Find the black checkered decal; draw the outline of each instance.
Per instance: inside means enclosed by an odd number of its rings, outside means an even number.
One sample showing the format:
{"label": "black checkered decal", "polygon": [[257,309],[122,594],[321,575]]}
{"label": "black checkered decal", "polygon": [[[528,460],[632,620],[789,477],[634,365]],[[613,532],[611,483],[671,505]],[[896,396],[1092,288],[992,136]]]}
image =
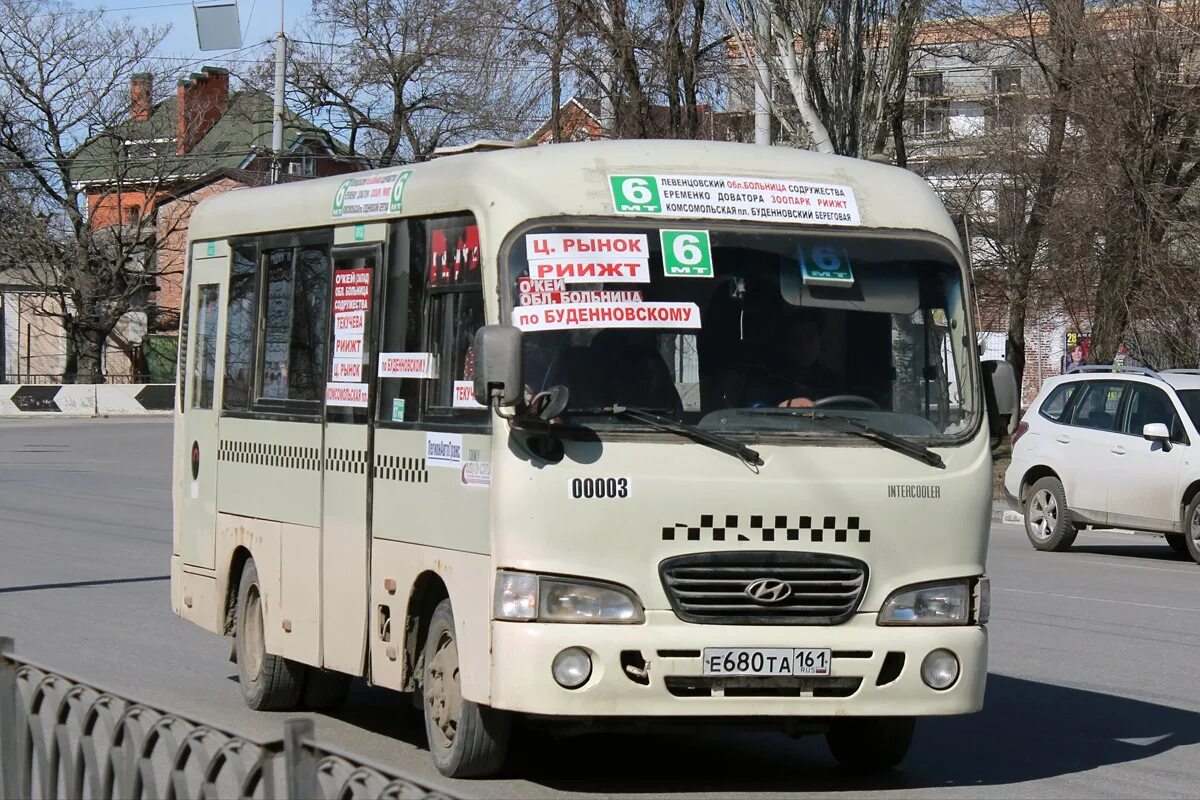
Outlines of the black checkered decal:
{"label": "black checkered decal", "polygon": [[377,455],[373,474],[376,478],[414,483],[429,483],[429,474],[424,458],[405,457],[386,455]]}
{"label": "black checkered decal", "polygon": [[218,447],[218,461],[293,469],[319,471],[321,466],[318,448],[247,441],[220,439]]}
{"label": "black checkered decal", "polygon": [[367,464],[367,454],[365,450],[341,448],[330,448],[326,451],[325,464],[326,472],[339,472],[351,474],[366,474]]}
{"label": "black checkered decal", "polygon": [[862,543],[870,542],[871,530],[861,528],[861,519],[856,516],[847,517],[843,525],[834,515],[821,517],[777,515],[773,516],[753,515],[748,517],[748,528],[741,528],[739,515],[725,515],[721,527],[716,526],[716,516],[709,514],[701,515],[699,526],[691,526],[681,523],[662,528],[662,540],[667,541],[683,540],[690,541],[707,541],[770,542],[783,541],[812,543],[823,542],[845,543],[852,540]]}

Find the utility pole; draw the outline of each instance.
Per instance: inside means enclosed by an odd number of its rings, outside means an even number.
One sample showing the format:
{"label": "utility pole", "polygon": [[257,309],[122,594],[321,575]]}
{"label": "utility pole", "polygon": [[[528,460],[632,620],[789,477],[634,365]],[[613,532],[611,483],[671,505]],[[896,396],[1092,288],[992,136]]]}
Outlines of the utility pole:
{"label": "utility pole", "polygon": [[754,61],[757,71],[754,95],[755,145],[766,146],[771,145],[771,115],[768,91],[770,84],[770,74],[766,59],[761,51],[769,44],[770,22],[765,12],[756,4],[757,13],[754,20],[756,28]]}
{"label": "utility pole", "polygon": [[[614,138],[615,122],[615,106],[616,74],[615,55],[610,44],[604,63],[604,67],[601,72],[600,103],[600,124],[604,138]],[[613,22],[613,16],[607,0],[603,0],[601,4],[601,11],[603,23],[607,28],[610,39],[614,38],[612,34]]]}
{"label": "utility pole", "polygon": [[281,161],[283,146],[285,71],[287,42],[285,33],[284,0],[280,0],[280,28],[276,39],[274,97],[272,140],[272,183],[279,183],[283,174]]}

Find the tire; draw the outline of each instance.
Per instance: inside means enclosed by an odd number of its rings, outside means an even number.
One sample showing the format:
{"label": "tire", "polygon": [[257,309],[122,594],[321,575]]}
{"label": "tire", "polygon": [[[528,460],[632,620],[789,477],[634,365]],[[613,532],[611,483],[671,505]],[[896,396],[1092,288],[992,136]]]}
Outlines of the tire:
{"label": "tire", "polygon": [[1065,494],[1061,483],[1056,477],[1044,477],[1035,482],[1030,488],[1024,504],[1024,524],[1028,539],[1036,550],[1062,552],[1070,548],[1079,532],[1069,518]]}
{"label": "tire", "polygon": [[833,721],[826,735],[827,744],[833,757],[845,768],[864,773],[884,771],[897,766],[906,756],[912,741],[915,725],[915,717],[876,717],[872,718],[840,718]]}
{"label": "tire", "polygon": [[255,710],[289,711],[298,708],[305,671],[304,665],[266,652],[263,628],[262,601],[255,563],[251,559],[244,567],[238,589],[236,613],[235,643],[241,690],[247,706]]}
{"label": "tire", "polygon": [[1187,539],[1187,534],[1164,534],[1167,543],[1174,552],[1182,556],[1192,556],[1188,548]]}
{"label": "tire", "polygon": [[329,711],[339,708],[348,697],[353,680],[351,676],[340,672],[307,666],[305,670],[304,688],[302,694],[302,704],[305,709],[316,711]]}
{"label": "tire", "polygon": [[461,778],[494,776],[502,767],[506,758],[511,727],[510,714],[479,705],[462,697],[459,679],[459,664],[453,615],[450,599],[443,599],[431,615],[424,647],[421,671],[425,725],[430,751],[439,772],[446,777]]}
{"label": "tire", "polygon": [[1186,532],[1183,536],[1186,552],[1195,562],[1200,563],[1200,493],[1188,505],[1186,516],[1187,523]]}

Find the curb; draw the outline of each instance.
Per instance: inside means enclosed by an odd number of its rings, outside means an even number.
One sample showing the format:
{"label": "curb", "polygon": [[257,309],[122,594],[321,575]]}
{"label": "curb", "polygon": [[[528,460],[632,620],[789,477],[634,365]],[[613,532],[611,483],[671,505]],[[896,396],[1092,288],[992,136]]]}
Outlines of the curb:
{"label": "curb", "polygon": [[991,518],[993,522],[1000,522],[1006,524],[1024,524],[1020,514],[1008,507],[1007,503],[1000,501],[993,502]]}

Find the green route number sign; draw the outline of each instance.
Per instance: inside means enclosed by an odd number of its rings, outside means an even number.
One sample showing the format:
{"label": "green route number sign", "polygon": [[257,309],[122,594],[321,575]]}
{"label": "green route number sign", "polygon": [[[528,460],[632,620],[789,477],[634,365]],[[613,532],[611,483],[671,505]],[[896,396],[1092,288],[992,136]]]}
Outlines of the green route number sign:
{"label": "green route number sign", "polygon": [[649,213],[660,214],[663,210],[658,179],[654,176],[610,175],[610,186],[613,198],[614,208],[617,213]]}
{"label": "green route number sign", "polygon": [[660,230],[660,236],[664,269],[664,274],[668,277],[713,277],[713,262],[708,231],[698,230]]}

